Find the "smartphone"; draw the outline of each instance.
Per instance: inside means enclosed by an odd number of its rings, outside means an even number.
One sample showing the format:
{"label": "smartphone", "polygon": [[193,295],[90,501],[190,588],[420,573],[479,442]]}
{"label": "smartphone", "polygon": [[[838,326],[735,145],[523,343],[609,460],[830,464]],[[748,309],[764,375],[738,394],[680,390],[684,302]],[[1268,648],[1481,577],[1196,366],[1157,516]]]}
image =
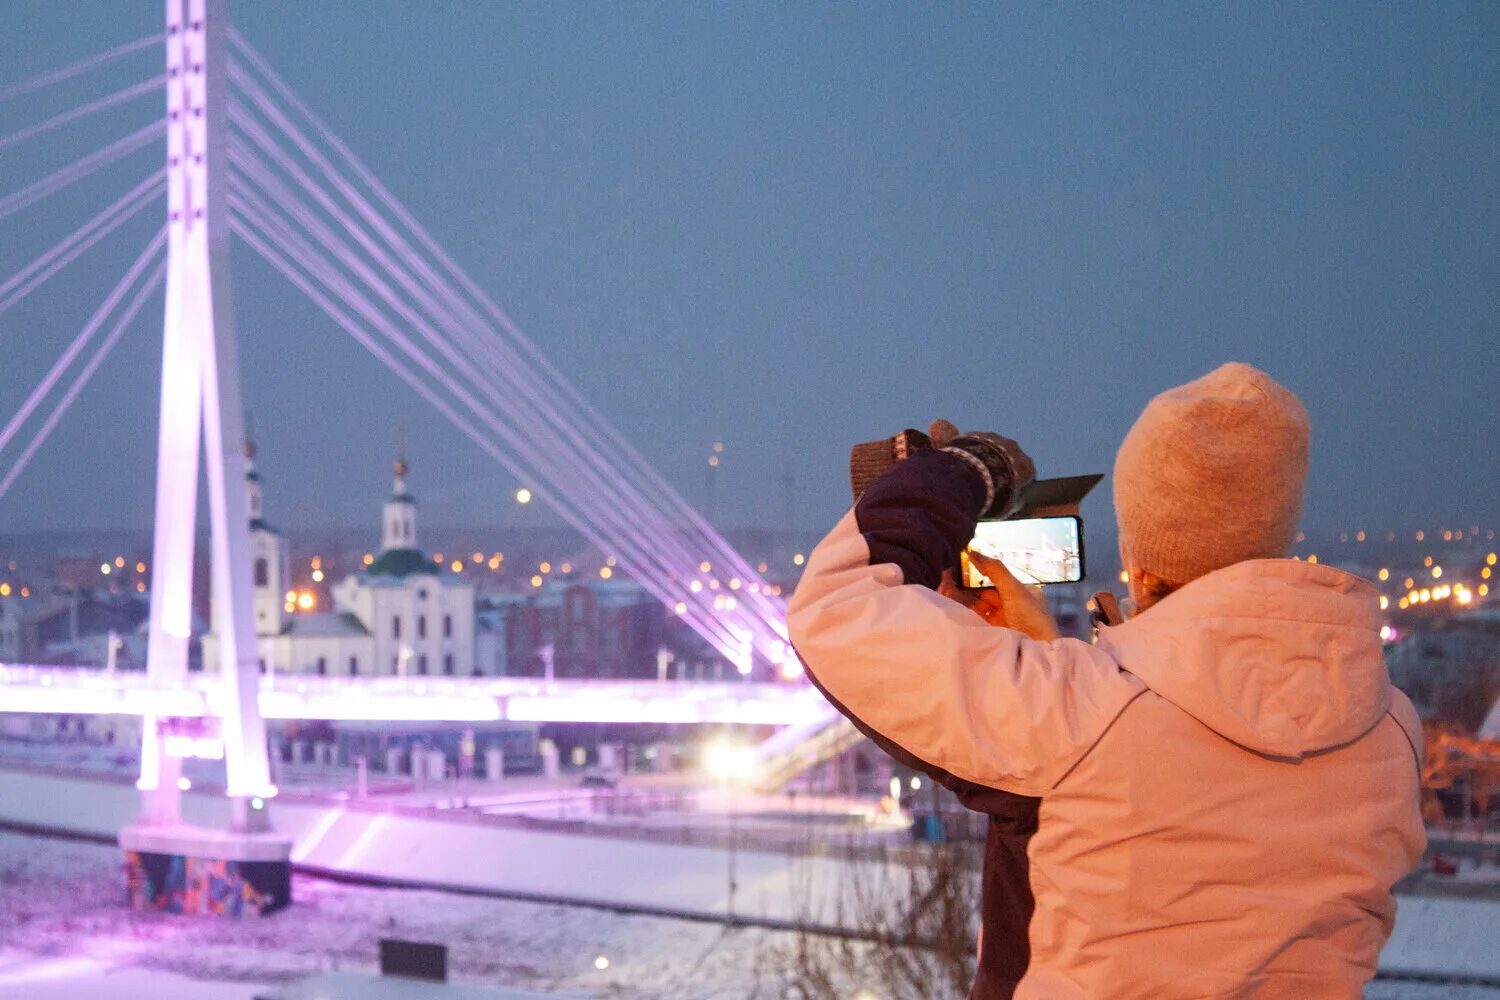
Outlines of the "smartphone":
{"label": "smartphone", "polygon": [[1082,522],[1078,516],[1053,516],[1008,520],[983,520],[978,523],[974,537],[960,556],[957,584],[964,589],[983,589],[994,585],[968,559],[969,550],[1001,560],[1018,580],[1026,584],[1053,584],[1077,582],[1083,578],[1085,571]]}

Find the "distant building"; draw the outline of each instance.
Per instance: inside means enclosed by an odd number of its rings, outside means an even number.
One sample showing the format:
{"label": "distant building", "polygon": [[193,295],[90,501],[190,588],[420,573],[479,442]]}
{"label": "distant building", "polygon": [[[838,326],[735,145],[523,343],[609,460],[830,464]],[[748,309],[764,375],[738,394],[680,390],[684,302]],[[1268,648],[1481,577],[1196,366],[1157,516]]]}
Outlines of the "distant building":
{"label": "distant building", "polygon": [[546,657],[551,656],[554,678],[656,678],[659,674],[658,655],[666,638],[665,607],[636,583],[626,580],[555,578],[529,593],[490,597],[488,611],[503,620],[506,656],[512,674],[541,675],[546,672]]}
{"label": "distant building", "polygon": [[[263,519],[261,481],[254,469],[254,445],[247,449],[255,623],[262,670],[283,673],[359,676],[403,674],[467,676],[505,672],[504,646],[495,632],[476,616],[476,588],[457,574],[447,572],[417,547],[416,501],[406,488],[408,465],[403,454],[395,461],[393,493],[383,506],[381,550],[369,566],[332,586],[333,609],[326,612],[297,611],[291,599],[287,541]],[[204,639],[204,669],[214,668],[218,646],[213,635]]]}
{"label": "distant building", "polygon": [[8,599],[0,599],[0,663],[20,661],[20,625],[19,602]]}
{"label": "distant building", "polygon": [[1408,695],[1424,720],[1455,723],[1472,733],[1478,730],[1500,695],[1500,605],[1492,603],[1453,616],[1427,630],[1413,634],[1386,648],[1386,662],[1393,683]]}
{"label": "distant building", "polygon": [[[150,606],[144,596],[92,590],[54,594],[28,600],[25,617],[14,601],[0,601],[0,608],[10,605],[11,625],[0,624],[0,660],[11,658],[21,662],[100,666],[107,661],[111,635],[119,639],[117,665],[129,668],[144,665],[145,625]],[[4,633],[14,630],[12,657],[6,657]],[[0,610],[0,623],[4,623],[7,613]]]}

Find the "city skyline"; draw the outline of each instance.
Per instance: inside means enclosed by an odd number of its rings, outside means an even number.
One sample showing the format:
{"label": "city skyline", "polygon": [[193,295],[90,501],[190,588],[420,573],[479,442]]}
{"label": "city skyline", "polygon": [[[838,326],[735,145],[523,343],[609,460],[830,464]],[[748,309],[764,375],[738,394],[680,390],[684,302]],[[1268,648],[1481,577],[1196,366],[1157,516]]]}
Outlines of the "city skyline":
{"label": "city skyline", "polygon": [[[847,446],[944,413],[966,426],[992,426],[1023,441],[1045,475],[1108,470],[1119,437],[1149,395],[1232,357],[1260,364],[1303,396],[1313,417],[1314,453],[1305,522],[1312,531],[1486,522],[1499,469],[1485,436],[1497,412],[1487,375],[1497,294],[1481,249],[1496,231],[1493,104],[1495,13],[1474,5],[1420,18],[1407,6],[1361,15],[1303,11],[1268,25],[1232,11],[1195,12],[1158,23],[1123,14],[935,13],[797,19],[793,36],[777,10],[596,12],[464,7],[430,20],[397,3],[374,6],[356,33],[336,32],[348,9],[237,4],[237,23],[525,327],[553,362],[696,507],[706,504],[705,460],[715,439],[727,445],[713,491],[719,522],[784,528],[782,475],[794,468],[800,533],[819,534],[845,504]],[[246,394],[283,520],[310,529],[359,524],[383,477],[397,426],[406,426],[432,524],[509,522],[517,486],[244,251],[235,261]],[[156,300],[0,509],[4,532],[149,525],[159,353]],[[0,317],[0,411],[10,412],[124,258],[121,237],[60,275],[52,295]],[[6,61],[5,81],[157,29],[151,7],[125,18],[67,18],[47,4],[20,4],[2,13],[5,35],[27,32],[38,41]],[[80,185],[71,221],[32,209],[36,245],[0,248],[6,274],[98,207],[103,184]],[[0,162],[0,185],[8,190],[43,171],[22,145]],[[113,115],[77,129],[79,148],[135,125]],[[1032,373],[987,387],[963,381],[970,372],[1012,368]],[[116,87],[158,70],[150,52],[110,77]],[[1110,520],[1106,489],[1084,509],[1092,524]],[[1109,74],[1129,69],[1133,86],[1112,92]],[[14,108],[0,108],[0,130],[21,127]]]}

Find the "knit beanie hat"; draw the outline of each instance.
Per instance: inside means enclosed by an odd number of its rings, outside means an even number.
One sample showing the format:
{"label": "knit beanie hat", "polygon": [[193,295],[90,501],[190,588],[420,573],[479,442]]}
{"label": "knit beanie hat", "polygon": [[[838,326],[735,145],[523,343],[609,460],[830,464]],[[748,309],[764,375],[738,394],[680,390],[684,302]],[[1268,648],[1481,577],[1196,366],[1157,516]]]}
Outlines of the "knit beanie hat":
{"label": "knit beanie hat", "polygon": [[1125,437],[1115,461],[1113,488],[1123,556],[1136,568],[1179,586],[1217,569],[1248,559],[1286,557],[1298,527],[1308,462],[1309,430],[1306,410],[1294,394],[1254,367],[1231,362],[1198,379],[1160,394],[1149,403]]}

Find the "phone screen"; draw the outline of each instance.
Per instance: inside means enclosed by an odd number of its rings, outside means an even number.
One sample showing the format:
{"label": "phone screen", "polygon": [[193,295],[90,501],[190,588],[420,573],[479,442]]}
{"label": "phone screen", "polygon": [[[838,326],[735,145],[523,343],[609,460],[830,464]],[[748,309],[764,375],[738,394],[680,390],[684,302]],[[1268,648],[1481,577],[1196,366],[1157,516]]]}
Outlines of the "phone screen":
{"label": "phone screen", "polygon": [[[1026,584],[1047,584],[1077,582],[1083,578],[1084,567],[1080,519],[1074,515],[1011,520],[980,520],[968,548],[1003,562],[1016,578]],[[960,556],[959,585],[971,589],[990,587],[993,582],[976,569],[967,557],[967,548]]]}

